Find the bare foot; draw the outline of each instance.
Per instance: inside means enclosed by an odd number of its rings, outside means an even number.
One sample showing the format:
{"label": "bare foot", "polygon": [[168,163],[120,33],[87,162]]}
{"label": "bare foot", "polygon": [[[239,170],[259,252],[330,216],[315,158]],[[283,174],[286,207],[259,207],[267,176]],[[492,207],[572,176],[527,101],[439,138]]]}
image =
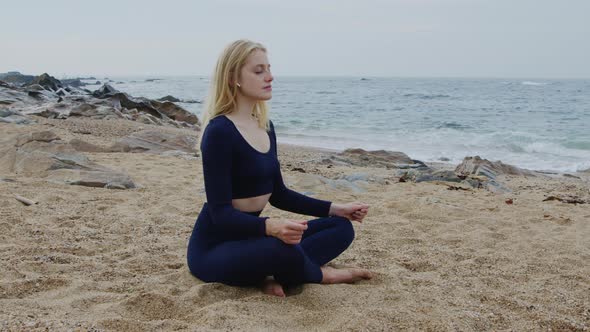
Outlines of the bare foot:
{"label": "bare foot", "polygon": [[282,287],[278,282],[273,279],[266,279],[262,284],[262,291],[266,294],[282,297],[286,297],[286,296]]}
{"label": "bare foot", "polygon": [[323,278],[321,282],[323,284],[351,283],[364,279],[370,279],[374,276],[369,270],[357,268],[346,268],[338,269],[326,266],[322,266],[321,269],[323,274]]}

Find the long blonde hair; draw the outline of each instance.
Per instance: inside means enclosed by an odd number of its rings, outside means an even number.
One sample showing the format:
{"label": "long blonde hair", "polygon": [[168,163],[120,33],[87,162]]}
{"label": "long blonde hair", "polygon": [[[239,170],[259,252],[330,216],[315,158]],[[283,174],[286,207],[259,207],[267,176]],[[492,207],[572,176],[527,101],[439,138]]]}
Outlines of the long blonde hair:
{"label": "long blonde hair", "polygon": [[[197,146],[199,146],[206,127],[209,121],[218,116],[230,114],[233,109],[237,108],[237,88],[229,82],[236,82],[240,79],[239,74],[246,61],[247,57],[254,51],[259,50],[266,52],[266,48],[262,44],[245,39],[241,39],[233,42],[226,47],[218,59],[210,84],[210,89],[202,116],[201,123],[201,130]],[[259,127],[269,131],[268,114],[268,108],[264,100],[260,100],[254,105],[253,113],[257,119]]]}

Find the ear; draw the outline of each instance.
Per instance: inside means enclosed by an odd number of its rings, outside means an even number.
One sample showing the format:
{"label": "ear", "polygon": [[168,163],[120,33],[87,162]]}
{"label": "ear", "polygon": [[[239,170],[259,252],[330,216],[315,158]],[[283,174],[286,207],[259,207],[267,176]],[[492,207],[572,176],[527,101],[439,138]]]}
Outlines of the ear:
{"label": "ear", "polygon": [[236,77],[235,76],[233,71],[230,71],[229,83],[230,87],[240,87],[240,84],[238,82],[238,78]]}

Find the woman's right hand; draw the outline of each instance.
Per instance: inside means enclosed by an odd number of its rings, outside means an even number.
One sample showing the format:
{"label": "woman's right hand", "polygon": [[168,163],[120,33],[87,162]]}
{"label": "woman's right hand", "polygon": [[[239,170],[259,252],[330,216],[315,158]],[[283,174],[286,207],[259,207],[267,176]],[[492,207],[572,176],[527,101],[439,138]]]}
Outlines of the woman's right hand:
{"label": "woman's right hand", "polygon": [[287,244],[297,244],[301,242],[302,236],[304,231],[308,228],[306,220],[281,219],[269,218],[265,220],[266,226],[266,235],[275,237],[281,240]]}

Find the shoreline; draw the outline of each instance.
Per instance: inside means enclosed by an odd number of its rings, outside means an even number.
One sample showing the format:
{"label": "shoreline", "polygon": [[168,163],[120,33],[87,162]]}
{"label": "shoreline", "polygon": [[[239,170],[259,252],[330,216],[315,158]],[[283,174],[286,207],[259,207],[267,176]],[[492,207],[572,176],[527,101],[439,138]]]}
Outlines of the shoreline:
{"label": "shoreline", "polygon": [[[302,145],[291,143],[277,143],[279,147],[283,146],[289,149],[299,149],[303,151],[306,151],[318,153],[340,153],[345,150],[325,148],[306,145]],[[527,170],[543,174],[549,176],[567,176],[566,174],[577,176],[581,178],[590,177],[590,170],[573,172],[565,172],[552,170],[548,170],[526,169]],[[440,161],[435,162],[423,162],[427,165],[436,169],[447,170],[453,170],[459,165],[455,163]],[[398,151],[406,154],[411,157],[411,155],[406,151]],[[495,160],[489,160],[492,161],[497,161]]]}

